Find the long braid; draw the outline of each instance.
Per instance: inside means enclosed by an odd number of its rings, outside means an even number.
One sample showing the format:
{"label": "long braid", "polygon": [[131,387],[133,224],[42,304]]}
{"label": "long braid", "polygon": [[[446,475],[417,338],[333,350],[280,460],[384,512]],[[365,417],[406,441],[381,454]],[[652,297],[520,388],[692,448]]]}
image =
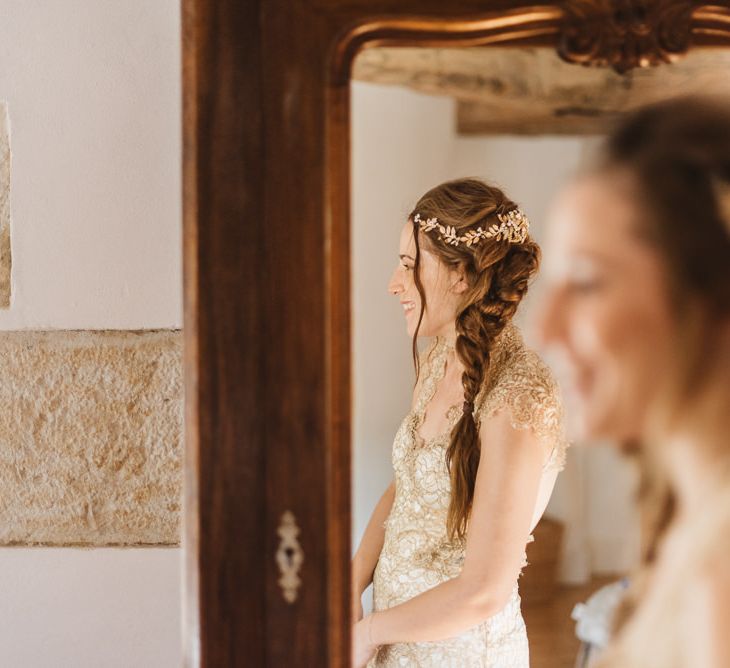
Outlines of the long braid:
{"label": "long braid", "polygon": [[473,417],[474,403],[488,376],[494,342],[514,315],[520,302],[527,291],[529,280],[536,270],[539,262],[539,249],[533,241],[524,244],[504,246],[497,253],[501,258],[495,261],[493,252],[487,260],[490,264],[481,272],[491,274],[485,278],[489,287],[483,298],[466,306],[456,317],[456,351],[464,366],[462,381],[464,392],[463,415],[454,427],[446,457],[451,479],[452,496],[448,513],[447,530],[451,538],[464,537],[471,506],[480,454],[479,426]]}

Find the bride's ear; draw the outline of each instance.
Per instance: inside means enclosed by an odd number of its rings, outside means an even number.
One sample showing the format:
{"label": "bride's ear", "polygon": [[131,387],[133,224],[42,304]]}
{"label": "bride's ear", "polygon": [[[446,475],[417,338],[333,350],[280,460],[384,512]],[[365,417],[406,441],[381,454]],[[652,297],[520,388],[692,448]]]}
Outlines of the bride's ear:
{"label": "bride's ear", "polygon": [[460,264],[451,271],[453,272],[452,289],[455,294],[463,294],[467,290],[468,286],[465,269],[463,264]]}

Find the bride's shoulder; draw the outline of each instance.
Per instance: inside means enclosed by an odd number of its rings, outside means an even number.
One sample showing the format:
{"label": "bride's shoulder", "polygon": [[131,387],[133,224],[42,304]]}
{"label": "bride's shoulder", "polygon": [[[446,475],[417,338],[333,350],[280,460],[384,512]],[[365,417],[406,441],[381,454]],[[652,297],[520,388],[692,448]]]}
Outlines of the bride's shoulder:
{"label": "bride's shoulder", "polygon": [[502,332],[495,343],[491,357],[489,373],[485,385],[485,391],[499,389],[517,391],[538,391],[544,395],[553,394],[558,394],[558,388],[553,374],[550,368],[536,351],[527,346],[521,333],[517,326],[510,324]]}
{"label": "bride's shoulder", "polygon": [[488,417],[504,409],[508,409],[514,428],[531,428],[543,442],[549,446],[554,455],[556,467],[561,468],[568,443],[564,434],[562,401],[559,388],[552,371],[537,352],[527,346],[519,330],[513,325],[508,325],[497,340],[491,358],[488,376],[477,404],[482,417]]}

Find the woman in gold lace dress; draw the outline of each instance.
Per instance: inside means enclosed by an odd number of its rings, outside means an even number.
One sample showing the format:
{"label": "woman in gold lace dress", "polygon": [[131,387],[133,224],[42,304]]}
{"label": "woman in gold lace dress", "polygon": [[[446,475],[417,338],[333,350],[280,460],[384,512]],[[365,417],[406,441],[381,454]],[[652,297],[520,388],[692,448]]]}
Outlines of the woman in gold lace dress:
{"label": "woman in gold lace dress", "polygon": [[[392,455],[395,478],[374,511],[353,562],[353,611],[356,621],[353,637],[353,666],[384,666],[528,668],[529,654],[517,583],[532,529],[542,515],[563,462],[565,446],[558,390],[547,367],[525,344],[511,320],[539,264],[539,249],[528,233],[527,217],[498,189],[473,178],[444,183],[422,196],[402,229],[398,264],[388,289],[401,300],[418,370],[412,408],[396,434]],[[363,619],[360,597],[372,580],[374,587],[374,612]],[[417,355],[417,337],[433,337],[422,354]]]}

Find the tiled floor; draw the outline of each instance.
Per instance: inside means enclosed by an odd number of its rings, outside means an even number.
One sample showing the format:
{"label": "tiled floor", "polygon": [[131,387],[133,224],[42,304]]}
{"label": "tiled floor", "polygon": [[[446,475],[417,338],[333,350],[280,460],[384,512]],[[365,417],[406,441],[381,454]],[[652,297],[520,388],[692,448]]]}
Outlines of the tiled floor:
{"label": "tiled floor", "polygon": [[602,578],[595,578],[589,584],[576,587],[561,587],[554,599],[547,603],[531,604],[523,599],[522,609],[527,628],[530,647],[530,668],[573,668],[579,649],[579,642],[575,636],[575,622],[569,617],[575,604],[584,601],[595,591],[606,584],[616,581],[617,576]]}

